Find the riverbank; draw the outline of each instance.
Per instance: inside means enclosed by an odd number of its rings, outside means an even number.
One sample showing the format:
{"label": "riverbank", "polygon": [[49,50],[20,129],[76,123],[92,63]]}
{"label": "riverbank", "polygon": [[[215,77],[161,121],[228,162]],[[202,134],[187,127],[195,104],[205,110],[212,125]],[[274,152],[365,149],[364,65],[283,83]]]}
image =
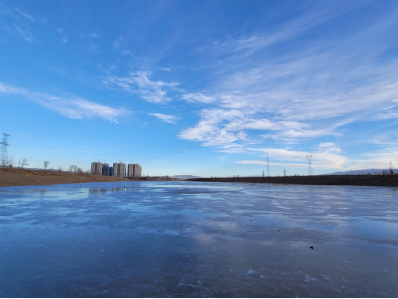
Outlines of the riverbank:
{"label": "riverbank", "polygon": [[188,179],[188,181],[217,182],[230,182],[253,183],[261,183],[284,184],[313,185],[346,185],[369,186],[393,186],[398,187],[398,175],[320,175],[318,176],[300,176],[266,177],[237,177],[215,178],[200,178]]}
{"label": "riverbank", "polygon": [[100,182],[110,182],[125,181],[130,179],[125,178],[121,178],[108,176],[85,174],[77,174],[66,172],[53,171],[37,170],[21,169],[11,168],[0,168],[0,187],[13,186],[38,185],[67,184],[79,183]]}

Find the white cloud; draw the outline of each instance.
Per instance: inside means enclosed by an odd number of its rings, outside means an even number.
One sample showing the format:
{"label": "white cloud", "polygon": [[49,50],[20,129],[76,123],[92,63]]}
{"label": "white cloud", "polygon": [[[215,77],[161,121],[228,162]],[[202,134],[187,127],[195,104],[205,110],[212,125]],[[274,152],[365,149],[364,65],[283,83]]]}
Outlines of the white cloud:
{"label": "white cloud", "polygon": [[215,102],[216,99],[214,97],[205,95],[206,94],[200,93],[188,93],[182,95],[182,99],[187,101],[190,102],[196,102],[207,103],[211,103]]}
{"label": "white cloud", "polygon": [[25,29],[25,30],[22,29],[16,25],[15,26],[16,29],[19,33],[26,41],[30,42],[34,41],[33,40],[32,34],[28,31],[30,30]]}
{"label": "white cloud", "polygon": [[23,88],[12,87],[0,82],[0,93],[22,95],[49,109],[53,110],[69,118],[76,119],[83,119],[97,117],[105,119],[111,122],[118,123],[117,119],[120,117],[125,116],[131,113],[128,109],[122,108],[114,108],[89,101],[84,99],[73,97],[59,97],[43,93],[33,92]]}
{"label": "white cloud", "polygon": [[119,49],[123,40],[123,38],[121,37],[117,38],[119,39],[114,40],[112,46],[113,44],[113,49],[115,50]]}
{"label": "white cloud", "polygon": [[176,90],[178,83],[167,83],[163,81],[154,81],[150,79],[151,72],[145,71],[138,71],[136,72],[130,72],[129,76],[119,77],[113,76],[109,76],[103,81],[105,85],[110,87],[115,86],[119,87],[128,92],[138,94],[142,98],[149,102],[156,103],[164,103],[173,100],[167,96],[168,91]]}
{"label": "white cloud", "polygon": [[203,142],[203,146],[208,146],[223,145],[232,143],[236,141],[243,140],[246,138],[246,134],[243,132],[237,132],[239,133],[232,132],[224,128],[220,127],[220,123],[227,121],[231,122],[240,118],[243,114],[241,111],[237,110],[209,109],[204,109],[201,113],[202,120],[194,127],[186,129],[179,133],[178,137],[182,139],[198,141]]}
{"label": "white cloud", "polygon": [[[263,142],[265,138],[270,138],[279,140],[290,141],[294,139],[301,138],[316,137],[334,134],[332,130],[320,129],[311,129],[306,123],[294,121],[274,120],[263,118],[254,110],[236,109],[203,109],[201,112],[201,119],[197,125],[186,129],[179,133],[179,138],[189,140],[201,141],[204,146],[215,145],[222,146],[223,151],[232,152],[236,152],[237,148],[223,148],[230,143],[243,142],[246,144]],[[248,138],[248,131],[253,135],[253,131],[261,131],[269,133],[262,136],[254,133],[254,137]]]}
{"label": "white cloud", "polygon": [[360,169],[381,168],[388,169],[390,166],[390,161],[394,169],[398,169],[398,149],[384,149],[379,151],[364,154],[361,158],[354,159],[350,161],[346,168],[353,169]]}
{"label": "white cloud", "polygon": [[158,113],[149,113],[148,115],[154,116],[163,121],[167,123],[170,123],[175,124],[179,118],[180,117]]}
{"label": "white cloud", "polygon": [[68,41],[68,39],[66,35],[65,34],[63,29],[57,29],[57,32],[60,34],[61,38],[61,42],[63,43],[67,43]]}
{"label": "white cloud", "polygon": [[[313,152],[308,152],[302,151],[292,150],[288,148],[245,148],[246,152],[259,153],[263,156],[268,156],[270,161],[275,165],[293,165],[296,167],[308,167],[308,161],[307,156],[312,155],[312,163],[314,167],[319,168],[330,168],[339,169],[343,168],[347,161],[347,158],[338,154],[338,151],[332,150],[330,149],[338,149],[334,144],[332,148],[330,144],[325,148],[322,146],[325,144],[320,144],[317,151]],[[243,160],[236,163],[245,164],[266,164],[266,161],[252,160]]]}
{"label": "white cloud", "polygon": [[331,142],[321,142],[318,146],[319,150],[323,151],[330,152],[340,153],[341,151],[341,150],[335,143]]}
{"label": "white cloud", "polygon": [[19,14],[25,18],[31,20],[29,21],[35,22],[35,19],[30,15],[24,12],[17,8],[13,7],[14,12],[15,11]]}
{"label": "white cloud", "polygon": [[0,93],[11,94],[25,94],[29,91],[28,90],[23,88],[13,87],[7,85],[1,82],[0,83]]}

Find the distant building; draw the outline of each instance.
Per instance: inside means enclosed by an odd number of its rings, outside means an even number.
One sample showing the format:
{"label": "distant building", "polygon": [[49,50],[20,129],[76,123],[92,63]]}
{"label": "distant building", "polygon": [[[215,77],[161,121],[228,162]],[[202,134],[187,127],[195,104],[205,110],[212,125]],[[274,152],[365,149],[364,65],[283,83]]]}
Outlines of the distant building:
{"label": "distant building", "polygon": [[137,176],[141,177],[142,175],[142,166],[138,164],[138,167],[136,171]]}
{"label": "distant building", "polygon": [[124,163],[113,163],[113,176],[120,177],[126,177],[126,164]]}
{"label": "distant building", "polygon": [[134,164],[128,164],[127,173],[127,177],[129,177],[129,178],[133,177],[133,168]]}
{"label": "distant building", "polygon": [[111,176],[113,176],[113,167],[111,166],[109,166],[109,171],[108,175]]}
{"label": "distant building", "polygon": [[100,162],[92,162],[91,165],[91,174],[96,175],[101,175],[102,173],[102,163]]}
{"label": "distant building", "polygon": [[133,176],[136,177],[141,177],[142,173],[142,167],[138,164],[132,164],[134,165],[133,170]]}
{"label": "distant building", "polygon": [[138,164],[128,164],[128,172],[127,176],[131,178],[132,177],[141,177],[142,173],[142,167]]}
{"label": "distant building", "polygon": [[102,165],[102,175],[107,176],[109,176],[109,164],[105,163]]}

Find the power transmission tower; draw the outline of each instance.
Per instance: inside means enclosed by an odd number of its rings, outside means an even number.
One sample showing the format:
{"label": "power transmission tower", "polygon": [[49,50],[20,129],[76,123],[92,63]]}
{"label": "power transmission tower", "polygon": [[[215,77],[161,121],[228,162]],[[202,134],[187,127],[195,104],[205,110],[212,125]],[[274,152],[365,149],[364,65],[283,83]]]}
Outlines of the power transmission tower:
{"label": "power transmission tower", "polygon": [[308,160],[308,174],[306,174],[310,176],[313,175],[312,159],[312,155],[307,155],[309,156],[306,156]]}
{"label": "power transmission tower", "polygon": [[8,161],[8,150],[7,146],[9,145],[8,140],[9,134],[3,133],[3,137],[1,143],[1,163],[4,168],[7,165]]}
{"label": "power transmission tower", "polygon": [[270,177],[270,173],[269,162],[268,155],[267,157],[267,176]]}

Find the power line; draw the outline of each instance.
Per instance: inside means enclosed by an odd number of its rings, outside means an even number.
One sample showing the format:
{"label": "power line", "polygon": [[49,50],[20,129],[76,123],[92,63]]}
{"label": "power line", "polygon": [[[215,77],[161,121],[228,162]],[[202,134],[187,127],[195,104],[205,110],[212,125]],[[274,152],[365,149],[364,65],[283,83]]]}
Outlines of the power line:
{"label": "power line", "polygon": [[8,147],[9,143],[8,142],[8,138],[10,135],[6,133],[3,133],[3,136],[1,144],[1,163],[4,168],[8,163]]}

